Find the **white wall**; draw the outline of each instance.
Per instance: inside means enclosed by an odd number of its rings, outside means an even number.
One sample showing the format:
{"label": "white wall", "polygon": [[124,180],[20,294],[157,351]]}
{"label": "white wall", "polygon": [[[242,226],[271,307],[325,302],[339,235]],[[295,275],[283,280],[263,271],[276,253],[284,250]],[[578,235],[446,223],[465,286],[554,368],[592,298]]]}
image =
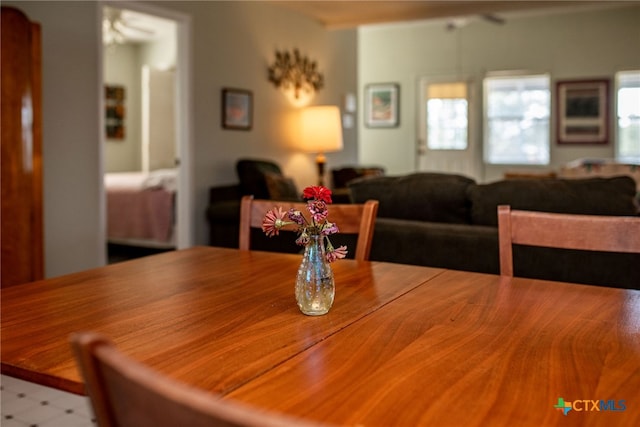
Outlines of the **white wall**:
{"label": "white wall", "polygon": [[[479,88],[487,72],[505,70],[527,70],[550,73],[554,89],[556,80],[605,77],[613,80],[616,71],[640,67],[640,8],[637,4],[618,9],[607,9],[577,13],[509,18],[505,25],[495,25],[479,19],[456,31],[446,32],[444,21],[403,25],[386,25],[362,27],[359,31],[358,47],[360,95],[367,83],[396,82],[401,84],[400,127],[392,129],[370,129],[360,125],[360,162],[385,165],[390,174],[402,174],[415,171],[417,128],[417,89],[420,76],[435,77],[460,74],[473,76]],[[558,146],[555,142],[555,119],[551,118],[551,169],[580,157],[614,157],[614,145],[600,146]],[[489,181],[501,178],[505,169],[514,168],[507,166],[486,166],[480,179]],[[482,112],[479,108],[475,113],[481,117]]]}
{"label": "white wall", "polygon": [[105,139],[104,154],[104,172],[121,172],[141,170],[141,79],[140,46],[131,44],[117,45],[105,49],[103,67],[105,84],[125,86],[125,115],[124,124],[125,130],[123,139]]}
{"label": "white wall", "polygon": [[3,5],[14,5],[26,13],[29,18],[40,23],[42,30],[43,124],[44,223],[45,261],[45,275],[49,277],[97,266],[103,262],[105,255],[103,240],[104,231],[100,229],[102,210],[102,200],[99,190],[102,177],[99,144],[100,133],[99,76],[100,59],[96,47],[100,39],[97,23],[97,7],[95,2],[26,2],[2,1]]}
{"label": "white wall", "polygon": [[142,170],[142,131],[142,99],[143,95],[142,78],[142,69],[144,65],[163,70],[174,68],[176,63],[176,32],[174,27],[173,31],[169,31],[164,38],[152,42],[117,44],[104,49],[103,60],[103,66],[104,80],[106,84],[115,84],[124,86],[126,95],[125,104],[125,135],[123,139],[106,139],[104,150],[104,166],[105,172],[115,172],[138,171]]}
{"label": "white wall", "polygon": [[150,65],[159,69],[167,70],[175,67],[177,54],[176,53],[177,45],[176,40],[177,34],[175,25],[171,25],[163,35],[163,37],[153,41],[140,44],[141,63]]}
{"label": "white wall", "polygon": [[[155,1],[156,7],[173,9],[191,16],[192,30],[192,98],[193,172],[195,209],[192,213],[197,244],[208,244],[208,232],[205,213],[210,186],[237,182],[234,166],[239,157],[262,157],[278,161],[300,186],[315,182],[313,156],[291,148],[295,130],[290,121],[297,111],[267,80],[267,68],[274,58],[275,49],[296,48],[316,59],[327,83],[313,103],[340,103],[344,93],[357,91],[356,60],[356,34],[354,30],[326,31],[314,22],[299,15],[262,2],[173,2]],[[45,211],[45,276],[50,277],[103,265],[105,258],[105,231],[100,226],[104,210],[104,198],[101,192],[102,173],[100,144],[102,107],[99,102],[99,92],[102,87],[98,46],[101,41],[100,2],[30,1],[7,1],[2,5],[14,5],[43,26],[43,132]],[[250,132],[222,130],[220,126],[220,92],[223,87],[236,87],[252,90],[254,94],[254,127]],[[330,166],[357,162],[357,129],[345,132],[345,150],[327,156]]]}
{"label": "white wall", "polygon": [[[298,49],[318,62],[318,67],[325,76],[325,86],[313,100],[314,104],[340,104],[344,93],[357,91],[356,60],[356,30],[326,31],[318,24],[293,12],[260,2],[168,2],[158,1],[156,6],[168,8],[190,15],[192,20],[193,60],[192,69],[194,142],[195,150],[193,161],[196,236],[198,244],[207,244],[209,230],[204,217],[208,201],[208,191],[211,186],[237,183],[235,168],[237,159],[244,157],[272,159],[280,164],[286,174],[292,177],[300,189],[316,182],[314,155],[302,153],[296,146],[298,141],[296,121],[298,110],[267,80],[267,68],[274,61],[276,49]],[[252,90],[254,103],[253,126],[251,131],[224,130],[221,126],[221,90],[226,87]],[[327,154],[329,167],[357,163],[357,129],[345,130],[343,152]]]}

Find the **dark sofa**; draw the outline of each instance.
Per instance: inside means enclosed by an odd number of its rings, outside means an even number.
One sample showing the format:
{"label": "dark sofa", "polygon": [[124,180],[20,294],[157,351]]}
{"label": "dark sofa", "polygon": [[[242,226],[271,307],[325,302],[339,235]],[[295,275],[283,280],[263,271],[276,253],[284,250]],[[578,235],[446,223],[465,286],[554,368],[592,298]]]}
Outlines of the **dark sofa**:
{"label": "dark sofa", "polygon": [[[580,214],[638,216],[635,181],[629,177],[574,179],[518,179],[479,184],[467,177],[451,174],[417,173],[405,176],[389,176],[350,181],[349,188],[353,202],[361,203],[369,199],[376,199],[380,202],[370,259],[384,261],[499,274],[499,264],[497,220],[497,205],[508,204],[514,209]],[[514,250],[514,273],[520,276],[636,289],[640,288],[640,254],[626,254],[595,252],[516,246]]]}

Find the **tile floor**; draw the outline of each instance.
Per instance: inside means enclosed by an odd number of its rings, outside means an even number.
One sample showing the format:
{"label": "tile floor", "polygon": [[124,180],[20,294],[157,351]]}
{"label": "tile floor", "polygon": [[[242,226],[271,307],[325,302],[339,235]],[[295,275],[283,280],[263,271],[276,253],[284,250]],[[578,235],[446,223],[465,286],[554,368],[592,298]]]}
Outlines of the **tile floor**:
{"label": "tile floor", "polygon": [[[84,397],[31,383],[8,376],[0,375],[0,427],[96,427],[89,401]],[[109,247],[110,263],[123,261],[166,251],[167,250],[139,249],[122,246]]]}
{"label": "tile floor", "polygon": [[5,427],[96,427],[88,399],[85,397],[46,387],[7,376],[0,375],[0,426]]}

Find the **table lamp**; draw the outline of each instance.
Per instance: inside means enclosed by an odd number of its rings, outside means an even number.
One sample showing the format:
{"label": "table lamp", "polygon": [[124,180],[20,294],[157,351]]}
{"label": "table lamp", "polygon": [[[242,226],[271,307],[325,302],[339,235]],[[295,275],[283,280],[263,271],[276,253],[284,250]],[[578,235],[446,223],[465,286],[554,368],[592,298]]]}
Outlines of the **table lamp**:
{"label": "table lamp", "polygon": [[337,106],[314,106],[305,108],[302,112],[301,118],[302,124],[302,146],[305,151],[313,153],[317,153],[316,160],[318,171],[318,185],[324,186],[324,177],[326,160],[325,153],[343,150],[343,143],[340,111]]}

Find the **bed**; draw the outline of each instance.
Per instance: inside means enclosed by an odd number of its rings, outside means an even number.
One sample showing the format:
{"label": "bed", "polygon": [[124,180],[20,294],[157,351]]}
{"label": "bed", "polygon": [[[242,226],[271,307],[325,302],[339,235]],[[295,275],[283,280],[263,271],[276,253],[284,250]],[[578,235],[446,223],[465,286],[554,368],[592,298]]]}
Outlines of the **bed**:
{"label": "bed", "polygon": [[177,187],[177,169],[162,169],[150,172],[132,172],[110,173],[105,174],[104,179],[107,201],[107,238],[109,243],[136,246],[164,248],[175,248],[175,203]]}

